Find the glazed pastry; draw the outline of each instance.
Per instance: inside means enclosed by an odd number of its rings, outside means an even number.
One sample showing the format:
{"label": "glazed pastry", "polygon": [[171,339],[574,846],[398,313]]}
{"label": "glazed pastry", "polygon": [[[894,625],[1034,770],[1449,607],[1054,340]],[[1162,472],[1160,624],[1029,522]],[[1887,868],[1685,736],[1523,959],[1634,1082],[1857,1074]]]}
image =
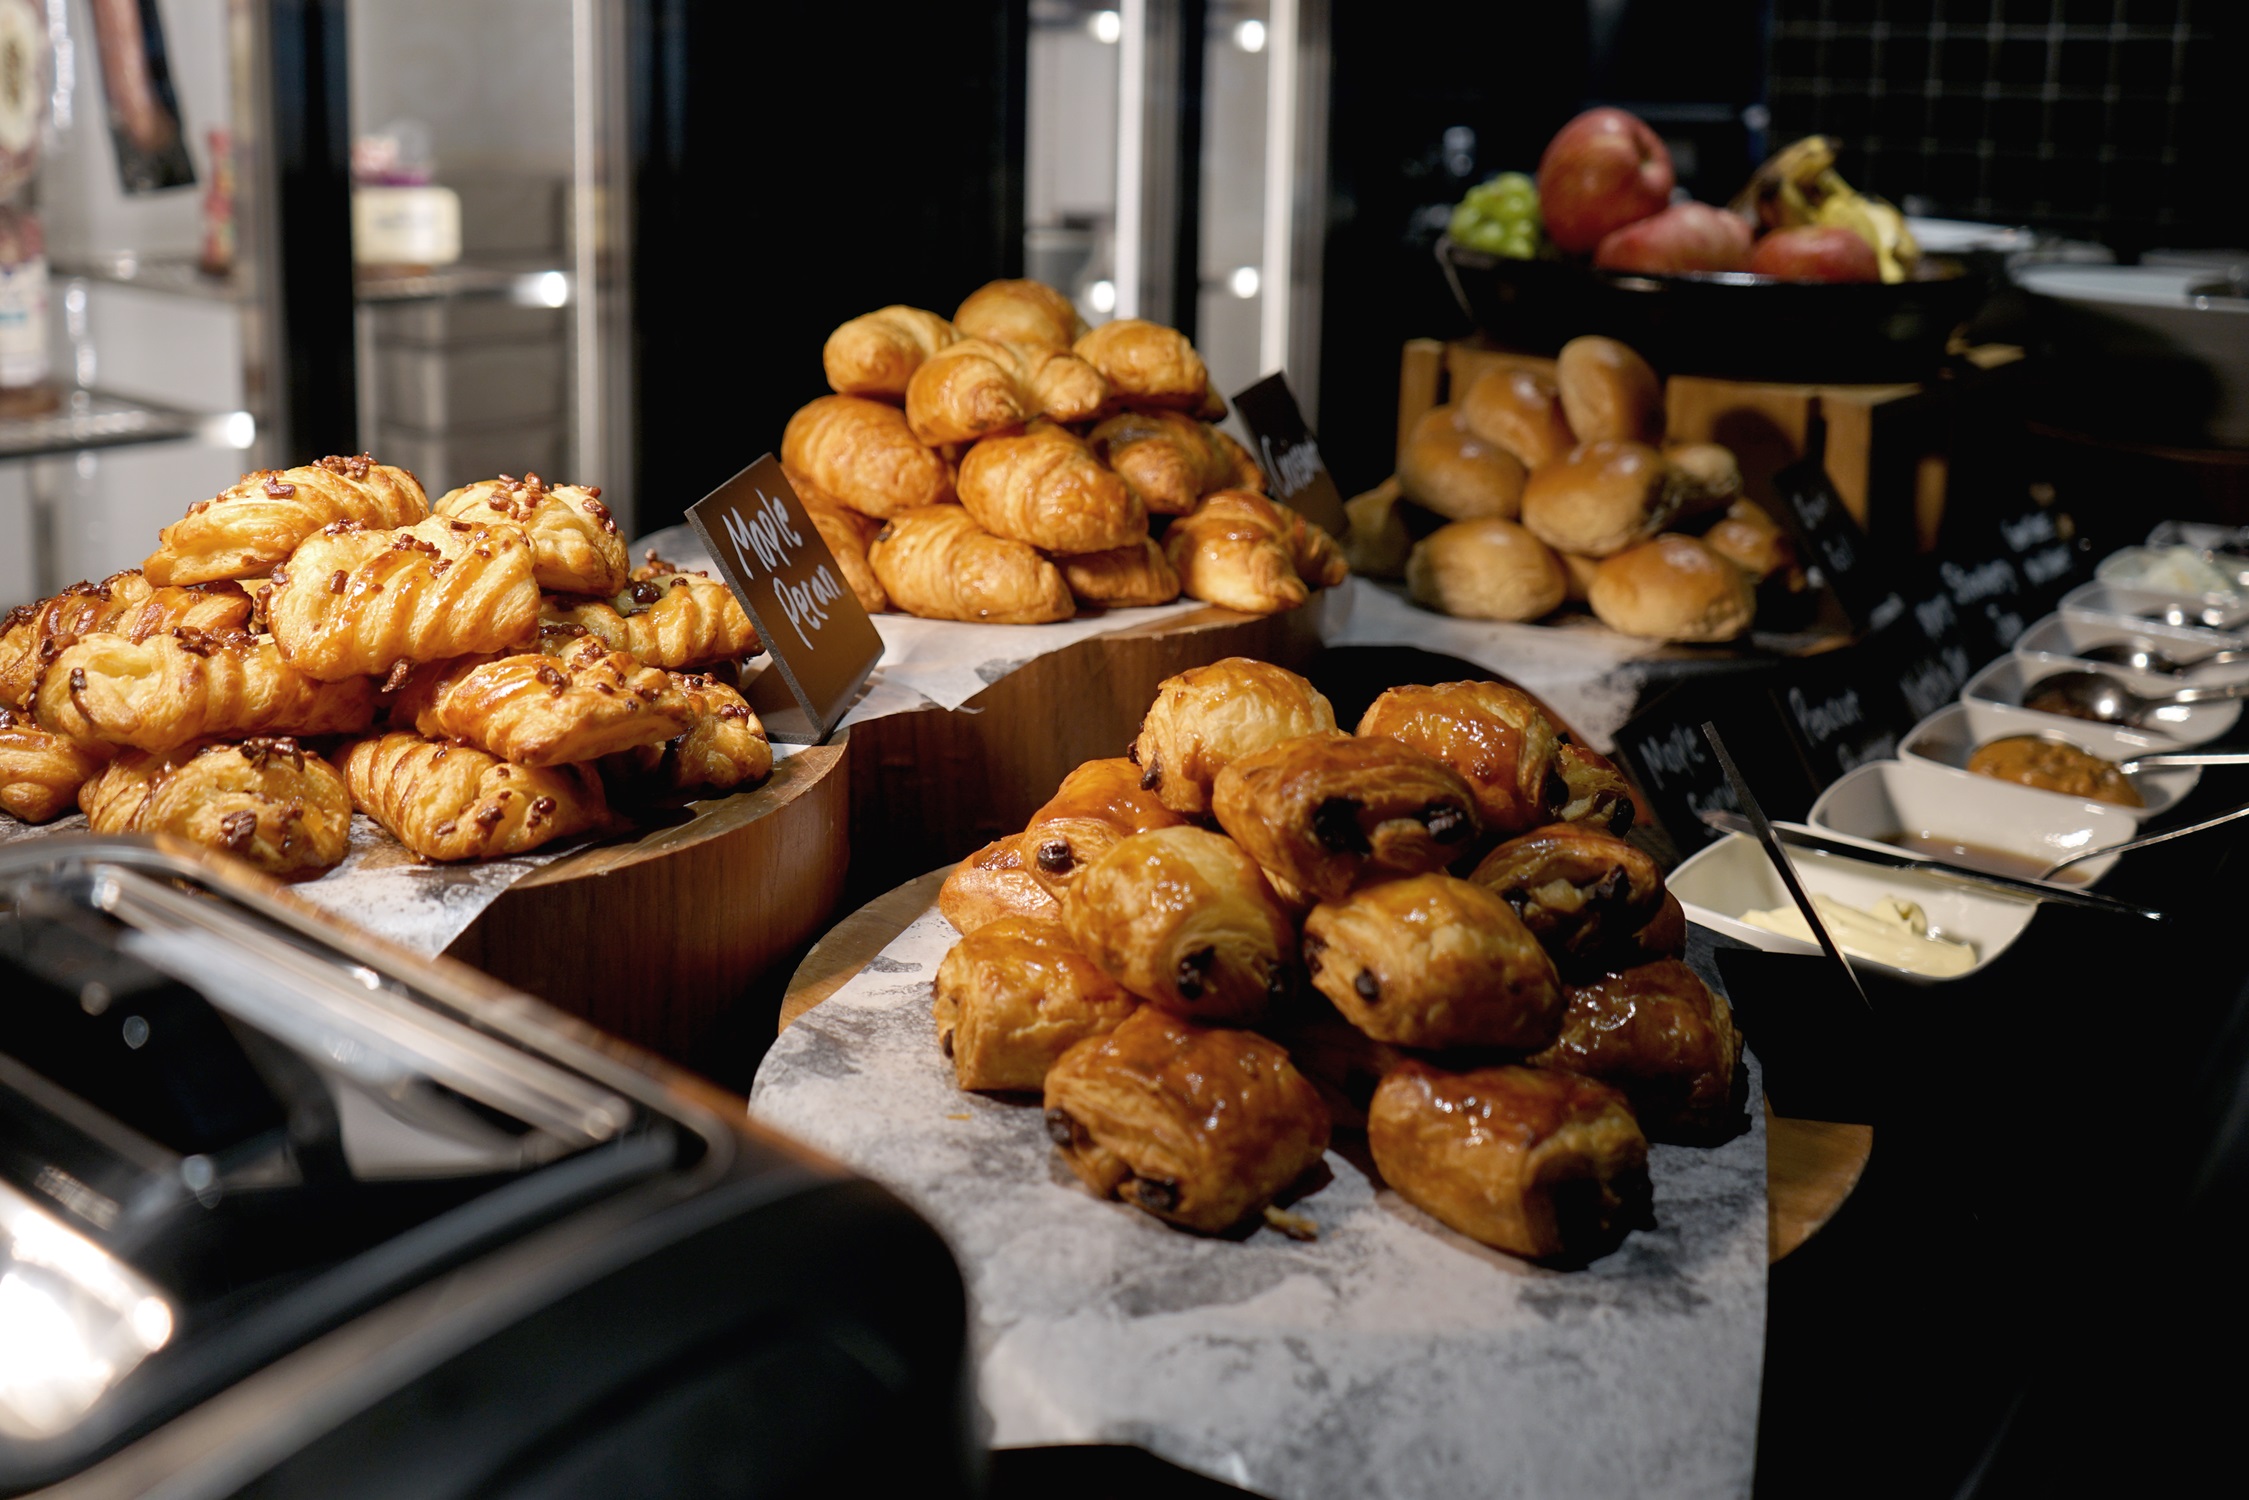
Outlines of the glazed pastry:
{"label": "glazed pastry", "polygon": [[1459,421],[1473,434],[1512,453],[1527,471],[1566,455],[1577,442],[1566,419],[1556,381],[1532,368],[1514,367],[1491,370],[1477,377],[1458,399]]}
{"label": "glazed pastry", "polygon": [[442,862],[523,854],[562,837],[610,827],[611,818],[595,768],[582,764],[536,769],[515,766],[468,746],[439,744],[412,733],[394,732],[354,741],[342,753],[342,767],[354,807],[377,821],[411,851],[425,859]]}
{"label": "glazed pastry", "polygon": [[259,593],[284,660],[308,675],[328,682],[389,671],[397,664],[527,647],[536,639],[541,604],[528,538],[516,526],[434,518],[397,531],[367,530],[342,522],[307,540]]}
{"label": "glazed pastry", "polygon": [[410,725],[429,738],[456,740],[523,767],[542,767],[590,760],[643,745],[662,744],[687,733],[695,717],[694,707],[668,674],[590,640],[558,657],[532,652],[496,658],[466,657],[416,668],[395,692],[389,712],[392,725]]}
{"label": "glazed pastry", "polygon": [[0,623],[0,706],[19,705],[28,697],[45,667],[63,647],[81,635],[99,632],[118,634],[136,642],[183,625],[212,633],[244,628],[251,614],[251,601],[238,584],[227,582],[181,587],[153,588],[139,570],[127,570],[95,584],[79,582],[48,599],[13,609]]}
{"label": "glazed pastry", "polygon": [[[548,598],[542,601],[542,650],[578,634],[590,635],[612,650],[625,652],[648,666],[676,671],[703,668],[757,654],[763,649],[753,624],[729,588],[699,572],[671,572],[636,580],[608,602]],[[550,630],[543,627],[577,627]]]}
{"label": "glazed pastry", "polygon": [[1451,768],[1395,739],[1332,734],[1303,736],[1231,761],[1215,777],[1211,802],[1218,823],[1263,867],[1315,901],[1336,901],[1361,879],[1418,874],[1443,867],[1469,849],[1479,830],[1473,791]]}
{"label": "glazed pastry", "polygon": [[1489,833],[1512,834],[1553,820],[1569,800],[1569,788],[1558,767],[1559,733],[1533,697],[1517,689],[1500,683],[1471,681],[1389,689],[1375,700],[1357,726],[1359,736],[1388,736],[1446,763],[1472,787],[1483,827]]}
{"label": "glazed pastry", "polygon": [[1644,1218],[1650,1196],[1645,1139],[1622,1096],[1602,1083],[1572,1074],[1511,1065],[1450,1074],[1419,1062],[1407,1062],[1383,1079],[1369,1111],[1368,1144],[1385,1181],[1404,1198],[1463,1235],[1500,1250],[1531,1259],[1578,1258],[1604,1251]]}
{"label": "glazed pastry", "polygon": [[1520,512],[1527,479],[1526,465],[1513,452],[1470,431],[1453,406],[1439,405],[1420,417],[1399,453],[1397,479],[1406,498],[1447,519],[1457,521],[1490,518],[1513,520]]}
{"label": "glazed pastry", "polygon": [[1349,572],[1341,550],[1327,533],[1297,512],[1255,493],[1230,490],[1211,495],[1196,511],[1175,521],[1165,535],[1165,549],[1190,597],[1251,614],[1272,614],[1302,605],[1312,589],[1339,585]]}
{"label": "glazed pastry", "polygon": [[1064,1160],[1090,1189],[1184,1228],[1221,1234],[1259,1212],[1320,1160],[1328,1144],[1329,1120],[1317,1093],[1277,1045],[1250,1032],[1201,1027],[1145,1007],[1111,1031],[1071,1046],[1047,1073],[1044,1093],[1047,1127]]}
{"label": "glazed pastry", "polygon": [[1191,512],[1207,496],[1225,488],[1261,493],[1266,489],[1263,473],[1248,451],[1223,431],[1182,412],[1133,410],[1107,419],[1094,428],[1089,438],[1095,456],[1124,480],[1152,514],[1181,515]]}
{"label": "glazed pastry", "polygon": [[1655,962],[1662,959],[1683,957],[1686,947],[1687,923],[1682,905],[1676,896],[1667,890],[1657,914],[1635,937],[1629,949],[1617,960],[1626,965]]}
{"label": "glazed pastry", "polygon": [[1414,546],[1404,569],[1409,591],[1415,602],[1457,617],[1511,621],[1535,620],[1561,606],[1568,593],[1568,580],[1559,558],[1526,529],[1510,520],[1494,518],[1453,522],[1434,531]]}
{"label": "glazed pastry", "polygon": [[1529,1062],[1598,1079],[1624,1093],[1643,1131],[1654,1140],[1705,1139],[1729,1126],[1740,1112],[1733,1097],[1743,1044],[1727,1003],[1682,961],[1668,958],[1566,987],[1566,1009],[1557,1039]]}
{"label": "glazed pastry", "polygon": [[933,447],[967,442],[1016,428],[1041,415],[1059,422],[1085,421],[1095,416],[1109,399],[1109,385],[1089,363],[1068,352],[1037,346],[1013,346],[977,338],[963,339],[930,356],[914,373],[905,395],[905,413],[914,436]]}
{"label": "glazed pastry", "polygon": [[569,485],[549,486],[534,473],[518,479],[507,474],[450,491],[435,503],[433,514],[474,523],[516,525],[531,543],[534,579],[542,591],[594,595],[614,594],[627,586],[629,559],[626,545],[607,507],[599,500],[600,489]]}
{"label": "glazed pastry", "polygon": [[1402,492],[1395,476],[1373,489],[1348,500],[1345,507],[1349,525],[1343,545],[1348,566],[1353,573],[1369,577],[1402,578],[1414,547],[1414,539],[1398,510]]}
{"label": "glazed pastry", "polygon": [[1136,995],[1177,1014],[1220,1023],[1253,1023],[1293,990],[1295,929],[1253,859],[1228,838],[1193,827],[1174,827],[1129,835],[1083,871],[1062,898],[1062,919],[1079,949]]}
{"label": "glazed pastry", "polygon": [[1621,837],[1632,826],[1636,813],[1631,786],[1617,766],[1605,756],[1566,739],[1556,748],[1555,765],[1568,789],[1568,800],[1553,814],[1556,822],[1595,825]]}
{"label": "glazed pastry", "polygon": [[958,1086],[965,1090],[1040,1090],[1053,1063],[1075,1043],[1113,1031],[1140,1004],[1076,949],[1058,921],[1009,916],[987,924],[960,939],[941,961],[933,985],[933,1012],[940,1049],[952,1060]]}
{"label": "glazed pastry", "polygon": [[1626,841],[1588,827],[1556,824],[1522,835],[1497,847],[1477,866],[1470,879],[1503,898],[1556,958],[1564,963],[1599,964],[1656,917],[1665,891],[1660,870],[1649,856]]}
{"label": "glazed pastry", "polygon": [[774,760],[767,734],[746,701],[731,687],[707,676],[670,673],[671,684],[685,697],[693,715],[687,732],[665,744],[640,746],[603,759],[603,776],[632,790],[701,791],[723,792],[762,782],[771,772]]}
{"label": "glazed pastry", "polygon": [[980,527],[996,536],[1061,554],[1101,552],[1137,544],[1147,536],[1147,514],[1140,501],[1119,477],[1100,464],[1084,440],[1056,425],[1043,422],[1023,434],[988,438],[976,444],[962,460],[957,486],[961,504]]}
{"label": "glazed pastry", "polygon": [[1302,947],[1310,980],[1349,1021],[1374,1039],[1415,1048],[1490,1047],[1533,1049],[1552,1043],[1563,1019],[1563,991],[1553,962],[1504,901],[1486,890],[1440,872],[1372,884],[1314,908],[1306,920]]}
{"label": "glazed pastry", "polygon": [[1582,336],[1565,343],[1556,360],[1556,382],[1566,419],[1579,444],[1618,439],[1652,444],[1661,438],[1664,422],[1660,382],[1647,361],[1626,345],[1602,336]]}
{"label": "glazed pastry", "polygon": [[1695,537],[1667,533],[1603,560],[1588,589],[1588,602],[1601,622],[1620,633],[1652,639],[1694,642],[1719,642],[1735,639],[1750,628],[1755,612],[1754,588],[1741,569]]}
{"label": "glazed pastry", "polygon": [[1136,318],[1119,318],[1087,333],[1075,342],[1074,351],[1102,374],[1121,403],[1134,406],[1150,406],[1195,413],[1203,407],[1208,391],[1208,370],[1188,339],[1177,330]]}
{"label": "glazed pastry", "polygon": [[960,862],[940,886],[939,911],[964,936],[1004,917],[1021,916],[1057,921],[1061,915],[1058,902],[1033,876],[1022,849],[1020,834],[994,841]]}
{"label": "glazed pastry", "polygon": [[93,832],[175,836],[238,856],[272,875],[286,877],[320,871],[338,864],[348,851],[352,806],[344,781],[334,767],[290,738],[255,737],[238,743],[198,741],[161,753],[126,751],[84,786],[78,797]]}
{"label": "glazed pastry", "polygon": [[1085,325],[1068,297],[1053,288],[1031,279],[991,281],[971,294],[957,309],[953,322],[961,335],[1020,345],[1068,350],[1085,331]]}
{"label": "glazed pastry", "polygon": [[807,477],[791,473],[785,475],[844,576],[844,581],[869,615],[883,613],[889,608],[888,599],[867,560],[867,549],[882,523],[847,507],[817,488]]}
{"label": "glazed pastry", "polygon": [[869,548],[869,561],[891,604],[919,617],[1002,624],[1046,623],[1071,618],[1076,608],[1060,570],[1030,545],[990,534],[959,505],[927,506],[897,515],[888,520]]}
{"label": "glazed pastry", "polygon": [[1132,747],[1130,759],[1141,768],[1141,785],[1174,811],[1193,817],[1210,812],[1210,795],[1217,775],[1230,761],[1302,736],[1335,730],[1332,706],[1305,678],[1278,666],[1237,656],[1181,673],[1161,682]]}
{"label": "glazed pastry", "polygon": [[1627,441],[1591,442],[1533,472],[1523,490],[1521,523],[1542,541],[1560,551],[1593,558],[1607,558],[1657,534],[1679,513],[1683,494],[1677,472],[1654,447]]}
{"label": "glazed pastry", "polygon": [[74,739],[160,752],[199,738],[236,738],[282,734],[302,736],[359,732],[371,724],[376,700],[375,685],[363,677],[321,682],[285,662],[272,638],[183,628],[136,643],[120,635],[91,634],[66,647],[45,671],[31,701],[38,726]]}
{"label": "glazed pastry", "polygon": [[1179,597],[1182,583],[1160,544],[1144,534],[1137,541],[1113,550],[1061,557],[1057,560],[1072,594],[1079,602],[1113,607],[1146,606],[1170,603]]}
{"label": "glazed pastry", "polygon": [[943,457],[916,439],[903,413],[896,407],[854,396],[827,396],[814,399],[791,417],[784,432],[780,458],[788,471],[805,475],[820,489],[850,508],[879,520],[917,506],[950,502],[954,497],[952,472]]}
{"label": "glazed pastry", "polygon": [[931,355],[953,343],[959,336],[952,324],[936,314],[908,306],[892,305],[847,321],[832,332],[823,346],[823,370],[832,389],[845,395],[902,401],[913,373]]}
{"label": "glazed pastry", "polygon": [[349,523],[375,531],[411,526],[429,515],[427,497],[411,472],[376,463],[363,454],[350,458],[330,456],[303,467],[251,473],[212,499],[195,503],[183,519],[161,530],[159,547],[142,566],[151,585],[182,585],[262,576],[289,560],[301,543],[334,524]]}
{"label": "glazed pastry", "polygon": [[1126,758],[1087,761],[1067,775],[1053,796],[1031,818],[1019,842],[1030,874],[1043,888],[1059,898],[1085,870],[1127,836],[1156,829],[1180,826],[1185,820],[1140,785],[1140,769]]}
{"label": "glazed pastry", "polygon": [[4,706],[0,706],[0,809],[27,823],[42,823],[75,807],[81,786],[99,771],[113,752],[105,745],[76,741],[38,728]]}
{"label": "glazed pastry", "polygon": [[1702,535],[1703,544],[1741,569],[1754,584],[1795,567],[1797,561],[1792,544],[1778,524],[1757,504],[1742,498],[1731,503],[1724,516]]}
{"label": "glazed pastry", "polygon": [[1975,749],[1965,765],[1970,772],[2031,787],[2132,808],[2145,806],[2133,782],[2111,762],[2067,743],[2035,734],[2024,734],[1992,740]]}

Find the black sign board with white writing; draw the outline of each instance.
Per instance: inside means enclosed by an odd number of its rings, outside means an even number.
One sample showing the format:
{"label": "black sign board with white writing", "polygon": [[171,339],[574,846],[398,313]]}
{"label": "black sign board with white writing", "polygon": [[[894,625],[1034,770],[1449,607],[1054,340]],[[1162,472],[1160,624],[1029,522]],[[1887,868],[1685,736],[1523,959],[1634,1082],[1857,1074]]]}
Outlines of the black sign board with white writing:
{"label": "black sign board with white writing", "polygon": [[1818,791],[1794,747],[1795,737],[1782,711],[1762,682],[1738,678],[1683,683],[1642,708],[1616,733],[1617,758],[1637,782],[1667,833],[1682,853],[1692,853],[1717,837],[1698,816],[1709,809],[1740,811],[1732,788],[1699,729],[1704,721],[1715,722],[1769,817],[1801,819]]}
{"label": "black sign board with white writing", "polygon": [[1899,618],[1870,644],[1875,658],[1894,683],[1909,725],[1953,702],[1981,661],[1974,647],[1974,635],[1932,567],[1927,578],[1906,594],[1906,608]]}
{"label": "black sign board with white writing", "polygon": [[2012,558],[1987,551],[1980,555],[1969,553],[1941,558],[1934,567],[1964,626],[1974,638],[1971,649],[1980,661],[2011,649],[2030,622],[2021,574]]}
{"label": "black sign board with white writing", "polygon": [[1887,679],[1872,669],[1872,662],[1855,650],[1847,649],[1803,662],[1772,690],[1817,785],[1826,786],[1857,766],[1895,755],[1900,731],[1896,694]]}
{"label": "black sign board with white writing", "polygon": [[1251,436],[1253,450],[1266,475],[1271,496],[1303,514],[1340,541],[1350,528],[1341,493],[1328,469],[1283,373],[1275,372],[1234,396],[1234,406]]}
{"label": "black sign board with white writing", "polygon": [[2002,513],[1995,522],[1999,546],[2012,560],[2022,580],[2030,615],[2042,613],[2083,578],[2085,561],[2074,540],[2074,524],[2069,516],[2031,499],[2011,513]]}
{"label": "black sign board with white writing", "polygon": [[1803,557],[1835,595],[1856,631],[1881,630],[1902,605],[1869,545],[1867,534],[1845,505],[1817,456],[1786,466],[1774,475],[1774,487],[1787,506]]}
{"label": "black sign board with white writing", "polygon": [[771,658],[771,667],[751,682],[745,693],[774,741],[817,745],[832,732],[883,652],[882,640],[773,456],[768,453],[689,509],[687,515],[732,591],[750,615]]}

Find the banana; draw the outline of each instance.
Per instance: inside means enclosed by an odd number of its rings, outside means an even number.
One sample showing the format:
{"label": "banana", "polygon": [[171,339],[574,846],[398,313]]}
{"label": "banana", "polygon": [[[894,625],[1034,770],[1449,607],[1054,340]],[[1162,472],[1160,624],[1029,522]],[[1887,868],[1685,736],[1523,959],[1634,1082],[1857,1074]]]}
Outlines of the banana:
{"label": "banana", "polygon": [[1765,231],[1816,224],[1845,226],[1863,237],[1875,251],[1884,283],[1907,280],[1921,253],[1907,227],[1903,215],[1885,200],[1856,192],[1835,169],[1836,150],[1830,138],[1816,135],[1800,139],[1776,153],[1760,166],[1731,205],[1736,211],[1753,216]]}

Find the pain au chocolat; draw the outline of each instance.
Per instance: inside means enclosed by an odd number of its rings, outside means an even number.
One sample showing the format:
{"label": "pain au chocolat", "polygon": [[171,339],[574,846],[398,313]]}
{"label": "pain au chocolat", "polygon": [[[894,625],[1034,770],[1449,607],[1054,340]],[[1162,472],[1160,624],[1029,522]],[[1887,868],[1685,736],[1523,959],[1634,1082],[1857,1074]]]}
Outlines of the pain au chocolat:
{"label": "pain au chocolat", "polygon": [[933,986],[933,1012],[940,1049],[952,1062],[958,1086],[970,1090],[1038,1090],[1055,1061],[1075,1043],[1112,1031],[1141,1004],[1079,951],[1059,922],[1026,917],[1004,917],[963,936],[941,960]]}
{"label": "pain au chocolat", "polygon": [[1268,872],[1276,873],[1313,900],[1338,899],[1363,878],[1417,874],[1444,867],[1472,845],[1480,829],[1473,791],[1450,767],[1394,739],[1331,734],[1303,736],[1233,760],[1220,771],[1213,785],[1212,809],[1220,825]]}

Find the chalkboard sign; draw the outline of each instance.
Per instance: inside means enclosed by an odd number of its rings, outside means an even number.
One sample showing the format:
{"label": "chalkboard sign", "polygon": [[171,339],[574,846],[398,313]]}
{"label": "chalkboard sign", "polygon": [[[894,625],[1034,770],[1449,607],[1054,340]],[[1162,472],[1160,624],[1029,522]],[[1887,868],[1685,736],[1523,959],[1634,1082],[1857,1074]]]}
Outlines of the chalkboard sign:
{"label": "chalkboard sign", "polygon": [[1995,523],[1998,545],[2012,560],[2022,579],[2025,598],[2033,612],[2044,612],[2085,574],[2085,558],[2076,545],[2072,518],[2032,498],[2014,512],[2000,514]]}
{"label": "chalkboard sign", "polygon": [[768,453],[689,509],[687,515],[734,594],[751,617],[770,656],[771,667],[750,683],[745,694],[775,742],[818,744],[832,732],[882,653],[882,640],[773,456]]}
{"label": "chalkboard sign", "polygon": [[1903,605],[1871,549],[1867,536],[1836,490],[1816,455],[1785,467],[1775,474],[1773,482],[1792,519],[1804,562],[1832,592],[1857,631],[1880,630],[1894,618]]}
{"label": "chalkboard sign", "polygon": [[1987,553],[1979,557],[1971,553],[1940,558],[1935,565],[1936,573],[1967,630],[1976,638],[1975,654],[1982,660],[2010,650],[2030,623],[2022,576],[2011,557]]}
{"label": "chalkboard sign", "polygon": [[1894,756],[1905,724],[1900,722],[1902,708],[1890,679],[1876,669],[1874,659],[1851,647],[1802,662],[1772,690],[1816,783],[1824,787],[1859,765]]}
{"label": "chalkboard sign", "polygon": [[1896,621],[1869,644],[1872,657],[1894,686],[1907,722],[1916,722],[1954,701],[1981,662],[1971,643],[1971,635],[1948,591],[1930,567],[1923,579],[1905,595],[1906,607]]}
{"label": "chalkboard sign", "polygon": [[1276,371],[1234,396],[1233,404],[1252,440],[1252,446],[1266,476],[1271,496],[1298,511],[1339,540],[1345,537],[1350,526],[1340,493],[1284,375]]}
{"label": "chalkboard sign", "polygon": [[1700,821],[1700,812],[1713,809],[1740,811],[1735,795],[1699,728],[1705,721],[1716,723],[1758,800],[1772,818],[1801,819],[1819,790],[1809,775],[1782,710],[1761,681],[1738,676],[1684,683],[1641,708],[1616,734],[1617,759],[1637,781],[1661,825],[1681,852],[1692,852],[1719,836]]}

